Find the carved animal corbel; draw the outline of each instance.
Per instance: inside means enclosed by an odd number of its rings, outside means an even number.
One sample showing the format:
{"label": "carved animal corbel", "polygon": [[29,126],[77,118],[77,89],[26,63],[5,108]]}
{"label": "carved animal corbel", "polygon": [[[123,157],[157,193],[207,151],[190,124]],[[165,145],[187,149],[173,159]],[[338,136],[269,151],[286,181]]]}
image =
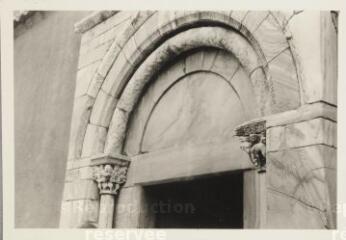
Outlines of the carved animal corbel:
{"label": "carved animal corbel", "polygon": [[266,171],[266,140],[265,121],[260,121],[258,122],[253,122],[242,125],[235,129],[235,136],[238,136],[240,141],[240,148],[248,154],[250,160],[258,170],[259,174]]}

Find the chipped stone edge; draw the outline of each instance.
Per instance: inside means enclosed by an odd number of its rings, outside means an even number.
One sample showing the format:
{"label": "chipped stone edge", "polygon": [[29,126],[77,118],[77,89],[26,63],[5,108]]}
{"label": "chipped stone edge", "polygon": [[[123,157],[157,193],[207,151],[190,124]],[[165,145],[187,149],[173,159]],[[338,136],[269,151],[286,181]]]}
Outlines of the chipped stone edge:
{"label": "chipped stone edge", "polygon": [[97,11],[86,17],[81,20],[74,25],[74,28],[75,32],[79,33],[83,33],[89,30],[97,25],[102,22],[106,20],[119,12],[120,11]]}

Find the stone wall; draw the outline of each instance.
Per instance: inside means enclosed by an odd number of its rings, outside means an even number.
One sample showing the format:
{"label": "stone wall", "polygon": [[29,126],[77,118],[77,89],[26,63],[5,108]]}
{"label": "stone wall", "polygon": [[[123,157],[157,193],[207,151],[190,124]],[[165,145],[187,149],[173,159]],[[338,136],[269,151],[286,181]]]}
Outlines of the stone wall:
{"label": "stone wall", "polygon": [[[182,54],[201,48],[219,48],[231,53],[241,64],[250,79],[255,99],[252,103],[253,117],[261,117],[267,121],[268,168],[259,185],[255,185],[254,192],[262,199],[257,208],[261,215],[255,226],[271,228],[335,228],[335,214],[332,209],[335,202],[335,177],[336,160],[335,156],[336,106],[336,35],[329,12],[306,12],[301,11],[277,12],[273,11],[185,12],[97,12],[76,25],[77,30],[83,33],[81,46],[70,138],[68,161],[60,222],[60,227],[82,227],[89,224],[97,224],[100,204],[98,190],[93,180],[90,163],[101,156],[124,154],[124,145],[129,134],[128,124],[147,86],[167,64]],[[119,202],[133,199],[138,211],[132,216],[125,216],[115,221],[117,227],[141,227],[145,217],[143,196],[143,191],[140,186],[123,189],[119,197]],[[135,161],[130,164],[129,179],[135,166]],[[306,26],[313,29],[307,34]],[[135,200],[130,196],[138,196]]]}
{"label": "stone wall", "polygon": [[269,117],[267,123],[267,206],[268,210],[267,215],[267,227],[272,228],[336,228],[336,149],[337,145],[336,138],[336,110],[334,107],[324,103],[315,103],[310,105],[305,105],[296,111],[288,112],[280,116],[276,116],[275,119]]}

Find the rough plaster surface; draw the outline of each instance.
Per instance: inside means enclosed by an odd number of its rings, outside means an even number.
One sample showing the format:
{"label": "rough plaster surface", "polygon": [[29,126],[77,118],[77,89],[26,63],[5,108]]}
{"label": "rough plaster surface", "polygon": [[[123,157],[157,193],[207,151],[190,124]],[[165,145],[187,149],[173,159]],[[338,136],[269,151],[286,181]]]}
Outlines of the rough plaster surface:
{"label": "rough plaster surface", "polygon": [[15,156],[15,190],[16,194],[15,211],[15,227],[58,227],[60,215],[60,208],[64,184],[62,179],[64,179],[73,102],[76,74],[79,52],[80,36],[73,31],[73,24],[87,14],[87,12],[46,12],[40,20],[27,29],[21,31],[14,41],[14,65],[15,71],[14,75],[15,127]]}

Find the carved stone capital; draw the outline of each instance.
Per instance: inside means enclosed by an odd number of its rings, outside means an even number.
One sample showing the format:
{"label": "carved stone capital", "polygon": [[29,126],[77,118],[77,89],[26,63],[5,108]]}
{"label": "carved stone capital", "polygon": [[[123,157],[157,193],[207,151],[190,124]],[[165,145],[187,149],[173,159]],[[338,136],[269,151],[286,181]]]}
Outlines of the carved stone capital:
{"label": "carved stone capital", "polygon": [[97,182],[100,194],[105,194],[116,195],[122,184],[124,184],[126,181],[127,172],[129,164],[129,161],[123,158],[118,158],[107,156],[102,159],[95,159],[95,162],[93,164],[93,176],[95,181]]}
{"label": "carved stone capital", "polygon": [[258,170],[258,172],[266,172],[266,130],[265,121],[261,121],[251,122],[243,124],[235,129],[235,136],[239,137],[240,144],[240,148],[248,154],[250,160]]}

